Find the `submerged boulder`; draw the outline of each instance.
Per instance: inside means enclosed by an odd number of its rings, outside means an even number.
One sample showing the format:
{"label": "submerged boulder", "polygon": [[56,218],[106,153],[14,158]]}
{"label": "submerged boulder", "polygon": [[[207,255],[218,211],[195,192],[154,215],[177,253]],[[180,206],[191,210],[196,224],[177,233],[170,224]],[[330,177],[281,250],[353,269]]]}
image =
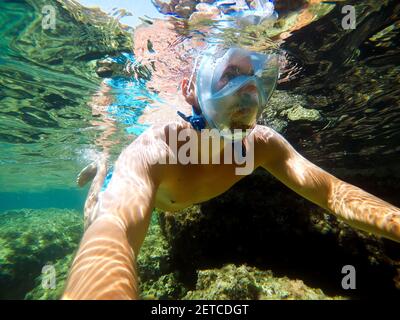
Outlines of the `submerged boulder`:
{"label": "submerged boulder", "polygon": [[394,175],[399,176],[398,147],[399,136],[400,94],[399,60],[400,54],[399,44],[400,36],[400,6],[397,0],[379,1],[365,0],[363,1],[346,1],[346,5],[354,6],[356,13],[356,29],[343,28],[342,22],[345,16],[342,12],[344,4],[329,5],[333,8],[328,14],[294,32],[282,43],[281,48],[291,57],[299,63],[298,74],[288,81],[279,85],[279,89],[303,96],[307,102],[307,108],[318,110],[323,118],[328,121],[303,123],[289,121],[284,136],[304,155],[320,165],[336,169],[358,170],[363,169],[367,171],[366,178],[373,176],[378,178],[380,172],[386,172],[386,178],[390,179]]}
{"label": "submerged boulder", "polygon": [[202,270],[199,271],[195,290],[189,292],[182,298],[185,300],[321,300],[342,299],[344,298],[339,296],[333,297],[326,296],[320,289],[314,289],[307,286],[300,280],[292,280],[286,277],[275,277],[271,271],[263,271],[256,268],[244,265],[238,266],[229,264],[220,269]]}
{"label": "submerged boulder", "polygon": [[[245,178],[219,197],[176,213],[161,212],[160,218],[162,229],[171,246],[172,262],[180,272],[180,279],[190,288],[194,288],[197,281],[197,270],[216,268],[228,263],[245,264],[265,270],[271,270],[274,274],[302,280],[308,286],[319,288],[329,295],[345,295],[354,298],[383,296],[400,296],[400,292],[396,287],[396,276],[398,271],[400,258],[398,251],[398,244],[353,229],[323,210],[299,196],[261,169]],[[357,289],[350,292],[343,290],[341,283],[343,277],[342,268],[347,265],[353,265],[357,271]]]}
{"label": "submerged boulder", "polygon": [[4,212],[0,214],[0,241],[1,245],[0,256],[0,299],[23,299],[28,291],[34,288],[35,284],[35,280],[42,272],[44,266],[50,265],[55,267],[56,277],[56,281],[62,281],[65,273],[64,265],[60,270],[61,265],[57,260],[62,259],[76,250],[83,231],[83,219],[80,213],[73,210],[51,209],[35,210],[25,209]]}
{"label": "submerged boulder", "polygon": [[[81,216],[74,212],[72,217],[78,219],[74,222],[79,226],[79,230],[75,230],[72,223],[70,227],[64,223],[64,219],[69,219],[69,211],[55,210],[43,210],[43,212],[24,210],[30,212],[40,226],[40,233],[34,224],[33,228],[36,232],[36,237],[40,239],[45,235],[50,233],[55,238],[60,238],[60,234],[70,241],[61,249],[49,253],[47,260],[35,261],[33,257],[43,255],[42,251],[46,251],[46,247],[34,249],[25,248],[29,256],[20,255],[2,266],[0,277],[0,284],[8,285],[5,287],[1,286],[0,294],[2,298],[11,298],[35,300],[55,300],[60,299],[63,293],[70,268],[81,237],[83,225]],[[157,218],[157,214],[154,215],[137,261],[138,271],[140,282],[140,294],[143,299],[177,299],[183,296],[187,291],[178,279],[177,272],[171,262],[169,245],[162,234]],[[16,224],[19,220],[13,219],[7,223],[7,229],[0,229],[0,242],[8,243],[2,255],[8,257],[12,254],[19,253],[21,249],[18,241],[12,242],[1,235],[15,233],[24,226]],[[54,288],[46,288],[42,284],[46,275],[41,273],[42,267],[50,262],[55,271],[56,279]],[[49,214],[59,223],[53,233],[46,229],[56,223],[51,220],[44,222]],[[17,295],[11,292],[3,292],[3,288],[12,288],[21,288]],[[16,274],[14,278],[5,277],[7,273]],[[21,273],[22,261],[26,269],[25,273]],[[0,225],[4,223],[0,214]],[[32,260],[28,266],[25,260]],[[22,240],[28,235],[22,234]],[[28,218],[25,223],[31,223]],[[15,213],[10,212],[6,216]],[[31,290],[26,294],[26,290]]]}
{"label": "submerged boulder", "polygon": [[310,125],[314,122],[318,122],[327,125],[327,120],[323,118],[319,110],[311,109],[307,99],[303,95],[294,93],[294,92],[282,90],[276,90],[268,102],[268,107],[264,109],[258,122],[259,124],[268,126],[281,133],[285,133],[290,122],[296,121],[298,123],[300,122],[304,125]]}

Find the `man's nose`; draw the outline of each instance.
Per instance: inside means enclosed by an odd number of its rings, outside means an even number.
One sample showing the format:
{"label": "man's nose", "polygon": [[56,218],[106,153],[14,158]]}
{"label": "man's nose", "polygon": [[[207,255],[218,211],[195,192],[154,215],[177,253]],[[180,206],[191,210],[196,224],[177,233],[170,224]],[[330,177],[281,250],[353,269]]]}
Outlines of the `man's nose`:
{"label": "man's nose", "polygon": [[246,85],[239,90],[239,94],[253,94],[257,93],[257,89],[258,90],[256,85],[252,83],[250,83]]}

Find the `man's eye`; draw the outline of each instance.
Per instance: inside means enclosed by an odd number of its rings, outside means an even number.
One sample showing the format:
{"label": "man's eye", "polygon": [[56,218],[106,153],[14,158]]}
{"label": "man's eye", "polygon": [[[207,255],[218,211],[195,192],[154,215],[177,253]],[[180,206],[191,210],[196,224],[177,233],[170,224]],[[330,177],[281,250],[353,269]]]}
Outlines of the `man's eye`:
{"label": "man's eye", "polygon": [[223,78],[229,81],[230,80],[242,74],[241,73],[241,72],[239,68],[235,67],[230,69],[225,73]]}
{"label": "man's eye", "polygon": [[239,76],[242,72],[241,71],[238,67],[234,67],[230,72],[230,76],[233,77]]}
{"label": "man's eye", "polygon": [[241,75],[252,75],[251,72],[248,74],[247,72],[243,72],[239,67],[235,66],[231,66],[226,70],[220,80],[220,84],[219,82],[221,88],[225,87],[231,80]]}

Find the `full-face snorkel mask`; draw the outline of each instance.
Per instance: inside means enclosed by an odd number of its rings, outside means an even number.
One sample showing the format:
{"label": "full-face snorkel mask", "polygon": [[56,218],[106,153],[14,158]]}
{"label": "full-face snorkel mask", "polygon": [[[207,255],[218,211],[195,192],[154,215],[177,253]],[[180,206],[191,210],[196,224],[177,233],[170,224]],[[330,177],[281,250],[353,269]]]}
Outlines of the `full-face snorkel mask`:
{"label": "full-face snorkel mask", "polygon": [[197,71],[196,86],[198,99],[203,116],[211,128],[219,129],[221,135],[232,140],[241,140],[247,135],[246,130],[252,130],[266,105],[275,88],[279,72],[279,63],[277,54],[264,54],[250,51],[240,48],[224,49],[215,45],[204,54]]}

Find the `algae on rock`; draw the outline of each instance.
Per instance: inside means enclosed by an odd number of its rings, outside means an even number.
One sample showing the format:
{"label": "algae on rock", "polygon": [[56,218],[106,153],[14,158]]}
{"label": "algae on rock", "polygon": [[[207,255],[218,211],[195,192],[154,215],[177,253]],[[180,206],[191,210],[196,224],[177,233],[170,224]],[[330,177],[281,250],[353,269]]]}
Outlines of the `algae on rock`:
{"label": "algae on rock", "polygon": [[[23,299],[26,293],[35,286],[35,278],[40,275],[43,267],[50,264],[55,265],[58,259],[62,259],[67,255],[71,254],[77,247],[83,231],[82,215],[76,211],[57,209],[46,209],[41,210],[21,209],[0,213],[0,242],[2,245],[0,252],[0,298],[5,299]],[[62,273],[57,280],[62,281]]]}
{"label": "algae on rock", "polygon": [[[157,217],[157,213],[153,213],[153,217],[146,237],[143,244],[137,260],[138,271],[140,280],[140,294],[143,299],[176,299],[183,296],[186,291],[179,281],[173,270],[170,259],[169,245],[161,232]],[[36,287],[27,294],[24,299],[60,299],[64,289],[71,264],[79,241],[79,237],[74,237],[67,256],[61,256],[61,252],[53,257],[51,261],[54,261],[53,265],[56,273],[56,288],[51,288],[47,289],[42,287],[42,275],[38,273],[35,282]],[[70,237],[72,236],[67,229],[62,233]],[[10,269],[14,269],[15,265],[10,265]],[[19,282],[13,282],[14,285],[19,285]],[[82,226],[81,221],[78,225]],[[57,261],[56,257],[60,257]]]}
{"label": "algae on rock", "polygon": [[326,295],[319,289],[314,289],[307,286],[300,280],[292,280],[286,277],[275,277],[271,271],[262,271],[256,268],[244,265],[238,266],[229,264],[220,269],[202,270],[198,271],[198,277],[195,291],[189,291],[183,299],[186,300],[280,300],[320,300],[343,299],[343,297],[330,297]]}
{"label": "algae on rock", "polygon": [[153,279],[171,270],[169,254],[169,246],[164,237],[159,226],[157,212],[153,212],[151,222],[146,236],[137,260],[141,281],[146,281],[149,279]]}
{"label": "algae on rock", "polygon": [[[382,296],[382,292],[389,297],[399,296],[400,292],[396,287],[395,277],[398,271],[399,254],[394,243],[354,229],[305,199],[296,194],[263,170],[258,171],[240,181],[225,193],[213,199],[178,212],[171,213],[165,212],[160,215],[162,228],[171,247],[171,259],[175,267],[180,273],[180,278],[190,287],[195,285],[198,270],[217,268],[226,263],[247,264],[265,270],[272,270],[274,274],[302,280],[308,286],[323,289],[329,296],[348,295],[353,298]],[[358,287],[350,293],[344,291],[341,285],[341,271],[343,266],[350,264],[357,267]]]}
{"label": "algae on rock", "polygon": [[36,287],[25,295],[25,300],[57,300],[61,298],[65,288],[66,282],[69,272],[75,253],[67,255],[66,257],[60,259],[53,265],[56,277],[55,282],[55,288],[48,287],[48,288],[42,285],[44,279],[42,275],[36,278]]}

